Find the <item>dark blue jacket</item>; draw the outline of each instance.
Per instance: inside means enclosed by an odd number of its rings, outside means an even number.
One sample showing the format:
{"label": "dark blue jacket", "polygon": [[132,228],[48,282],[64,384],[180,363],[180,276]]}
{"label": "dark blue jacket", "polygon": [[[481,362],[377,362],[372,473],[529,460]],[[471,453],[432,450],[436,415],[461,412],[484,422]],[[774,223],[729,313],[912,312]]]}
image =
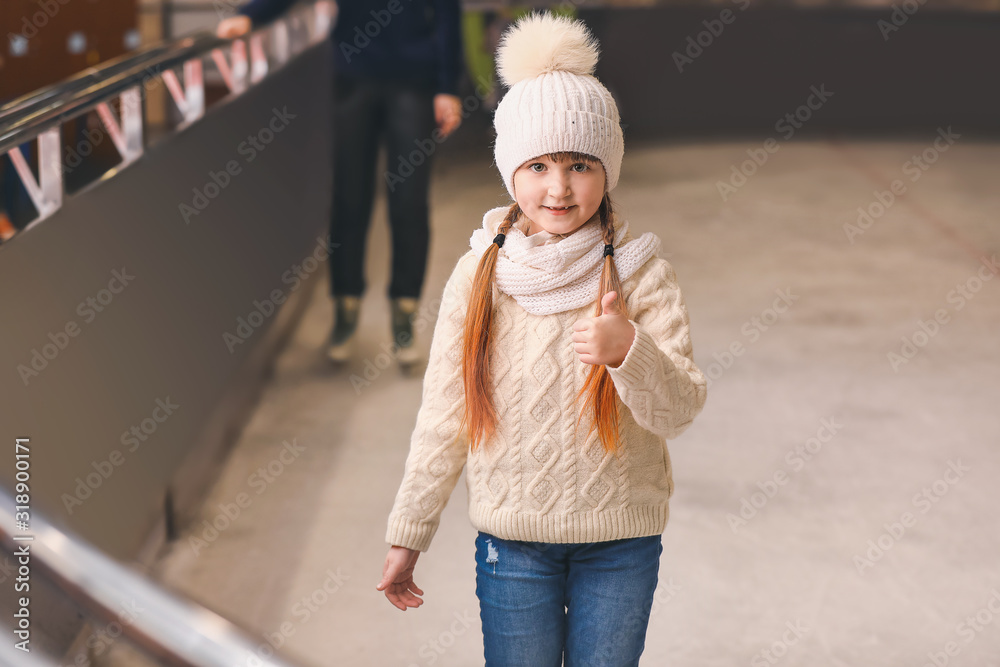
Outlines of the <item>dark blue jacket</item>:
{"label": "dark blue jacket", "polygon": [[[332,33],[335,70],[388,81],[408,80],[425,84],[436,92],[456,95],[463,59],[460,24],[461,15],[460,0],[339,0]],[[282,14],[296,0],[252,0],[239,9],[239,13],[248,16],[256,27]]]}

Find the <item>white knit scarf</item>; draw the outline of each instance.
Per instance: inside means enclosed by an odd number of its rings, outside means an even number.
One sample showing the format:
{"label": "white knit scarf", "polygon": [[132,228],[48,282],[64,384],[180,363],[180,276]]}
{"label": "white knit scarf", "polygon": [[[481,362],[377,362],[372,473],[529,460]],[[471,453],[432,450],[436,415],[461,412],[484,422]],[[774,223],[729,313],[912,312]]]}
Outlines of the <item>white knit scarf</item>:
{"label": "white knit scarf", "polygon": [[[599,218],[596,216],[568,236],[554,243],[531,246],[523,232],[515,224],[507,234],[496,262],[496,283],[499,290],[512,297],[528,312],[535,315],[546,315],[575,309],[596,302],[604,256],[604,244]],[[658,255],[662,243],[655,234],[648,231],[635,240],[628,231],[628,222],[614,215],[614,262],[622,282],[634,273],[650,258]],[[480,258],[492,243],[509,207],[503,206],[489,210],[484,216],[483,226],[471,235],[470,246]]]}

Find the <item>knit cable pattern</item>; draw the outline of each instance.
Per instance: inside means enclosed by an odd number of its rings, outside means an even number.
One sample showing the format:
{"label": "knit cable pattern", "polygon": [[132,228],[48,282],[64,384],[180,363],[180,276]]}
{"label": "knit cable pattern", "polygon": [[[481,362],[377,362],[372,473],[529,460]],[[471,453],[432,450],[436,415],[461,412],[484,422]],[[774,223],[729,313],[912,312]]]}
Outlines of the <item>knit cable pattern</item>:
{"label": "knit cable pattern", "polygon": [[466,462],[470,521],[478,529],[505,539],[559,543],[591,542],[659,534],[666,526],[673,483],[666,440],[680,436],[701,410],[706,399],[707,380],[694,362],[687,311],[673,269],[665,259],[653,256],[622,284],[636,339],[619,367],[608,369],[624,407],[620,426],[621,456],[604,451],[596,432],[588,434],[589,415],[576,427],[580,406],[573,402],[588,369],[574,352],[571,337],[574,321],[591,315],[592,301],[578,309],[540,316],[529,313],[514,299],[498,294],[490,357],[495,381],[494,399],[500,417],[496,434],[471,453],[467,437],[457,432],[464,408],[460,358],[465,312],[478,257],[473,249],[460,259],[448,282],[433,336],[423,394],[401,484],[388,523],[386,542],[423,551],[428,550],[443,510]]}

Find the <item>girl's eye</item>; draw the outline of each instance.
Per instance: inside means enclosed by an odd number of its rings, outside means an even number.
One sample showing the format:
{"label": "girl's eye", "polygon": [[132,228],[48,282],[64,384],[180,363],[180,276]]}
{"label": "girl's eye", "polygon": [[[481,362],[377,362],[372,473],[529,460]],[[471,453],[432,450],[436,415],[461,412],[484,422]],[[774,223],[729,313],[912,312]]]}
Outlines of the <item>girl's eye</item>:
{"label": "girl's eye", "polygon": [[[546,165],[542,163],[534,163],[529,165],[529,169],[536,173],[540,173],[544,169]],[[577,170],[577,173],[584,173],[591,168],[587,164],[582,162],[572,164],[571,168],[580,167],[583,169]],[[535,169],[535,167],[539,167],[542,169]]]}

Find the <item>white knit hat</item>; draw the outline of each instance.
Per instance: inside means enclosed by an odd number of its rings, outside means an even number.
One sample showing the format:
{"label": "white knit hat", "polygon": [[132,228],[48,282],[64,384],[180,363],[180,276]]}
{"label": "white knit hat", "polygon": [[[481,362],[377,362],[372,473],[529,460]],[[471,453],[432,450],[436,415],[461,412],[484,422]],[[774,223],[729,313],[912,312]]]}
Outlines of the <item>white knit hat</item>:
{"label": "white knit hat", "polygon": [[598,43],[581,21],[545,12],[525,15],[503,34],[497,53],[497,68],[501,79],[510,89],[499,103],[494,119],[496,132],[495,161],[510,195],[514,198],[513,174],[524,162],[545,154],[565,151],[580,152],[594,156],[602,162],[607,177],[606,190],[611,191],[617,183],[624,151],[619,112],[611,94],[593,75],[598,58]]}

